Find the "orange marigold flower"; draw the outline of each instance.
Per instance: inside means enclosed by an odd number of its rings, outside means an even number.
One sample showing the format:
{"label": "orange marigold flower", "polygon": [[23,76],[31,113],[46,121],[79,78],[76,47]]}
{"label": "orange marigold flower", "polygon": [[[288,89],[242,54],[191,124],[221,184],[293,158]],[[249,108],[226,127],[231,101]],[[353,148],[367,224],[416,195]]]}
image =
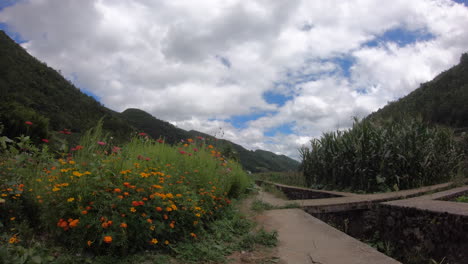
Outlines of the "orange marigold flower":
{"label": "orange marigold flower", "polygon": [[133,206],[132,208],[131,206],[130,211],[134,213],[135,211],[136,213],[136,210]]}
{"label": "orange marigold flower", "polygon": [[86,215],[88,212],[89,211],[83,210],[81,213],[81,214]]}
{"label": "orange marigold flower", "polygon": [[194,233],[190,233],[190,237],[191,235],[194,239],[195,238],[198,236]]}
{"label": "orange marigold flower", "polygon": [[120,227],[125,228],[129,227],[128,226],[126,223],[122,223],[121,222]]}
{"label": "orange marigold flower", "polygon": [[164,243],[167,245],[171,244],[170,243],[167,239]]}
{"label": "orange marigold flower", "polygon": [[171,212],[169,211],[173,211],[174,210],[170,207],[168,207],[167,206],[166,211]]}
{"label": "orange marigold flower", "polygon": [[151,245],[152,243],[153,245],[158,243],[158,240],[155,238],[154,238],[150,241]]}
{"label": "orange marigold flower", "polygon": [[166,220],[169,218],[167,217],[169,216],[165,215],[162,217]]}
{"label": "orange marigold flower", "polygon": [[88,247],[92,247],[91,246],[93,242],[89,240],[87,242]]}
{"label": "orange marigold flower", "polygon": [[160,212],[163,210],[161,207],[156,207],[156,209],[159,213]]}
{"label": "orange marigold flower", "polygon": [[71,227],[72,228],[76,227],[79,223],[79,219],[76,219],[72,221],[69,223],[70,228]]}
{"label": "orange marigold flower", "polygon": [[16,234],[14,235],[9,239],[9,243],[12,244],[18,243],[20,240],[18,238]]}
{"label": "orange marigold flower", "polygon": [[153,221],[153,220],[149,218],[146,220],[148,223],[152,223]]}
{"label": "orange marigold flower", "polygon": [[112,236],[104,236],[103,241],[106,243],[110,244],[111,243],[113,239],[112,240]]}
{"label": "orange marigold flower", "polygon": [[114,191],[116,193],[120,193],[121,191],[121,189],[119,188],[115,188]]}
{"label": "orange marigold flower", "polygon": [[174,222],[171,222],[169,225],[171,229],[172,227],[172,230],[175,226]]}
{"label": "orange marigold flower", "polygon": [[104,222],[100,225],[104,228],[108,228],[108,226],[109,226],[107,222]]}

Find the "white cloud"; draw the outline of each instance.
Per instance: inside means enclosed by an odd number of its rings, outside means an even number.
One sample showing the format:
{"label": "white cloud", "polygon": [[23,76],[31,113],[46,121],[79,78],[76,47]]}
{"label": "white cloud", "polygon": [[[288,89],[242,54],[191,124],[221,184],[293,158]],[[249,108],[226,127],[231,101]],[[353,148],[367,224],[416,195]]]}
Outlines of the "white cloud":
{"label": "white cloud", "polygon": [[[468,7],[446,0],[397,0],[389,2],[370,0],[341,1],[273,0],[242,1],[238,0],[220,1],[81,0],[25,0],[0,12],[0,22],[4,22],[28,41],[24,46],[30,53],[68,76],[76,76],[75,84],[97,95],[106,106],[118,111],[131,107],[143,109],[157,117],[174,123],[183,128],[194,129],[213,134],[221,127],[226,138],[250,148],[261,148],[298,157],[297,148],[322,132],[350,126],[352,116],[363,116],[381,107],[388,101],[401,97],[457,62],[462,52],[466,52],[468,45]],[[375,39],[389,30],[398,28],[417,33],[431,34],[433,38],[403,45],[388,39],[377,39],[378,46],[370,47],[364,44]],[[250,114],[261,111],[273,113],[247,123],[245,128],[236,128],[225,120],[231,116]],[[281,106],[266,103],[262,95],[268,91],[293,97]],[[293,134],[268,137],[263,132],[285,124],[292,124]],[[339,61],[348,58],[353,64],[347,73]]]}

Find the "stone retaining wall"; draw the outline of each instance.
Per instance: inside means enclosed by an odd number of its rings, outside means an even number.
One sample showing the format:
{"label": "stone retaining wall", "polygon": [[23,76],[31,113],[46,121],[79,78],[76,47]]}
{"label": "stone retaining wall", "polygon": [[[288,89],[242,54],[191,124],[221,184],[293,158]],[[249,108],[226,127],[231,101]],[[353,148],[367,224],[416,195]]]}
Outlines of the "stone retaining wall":
{"label": "stone retaining wall", "polygon": [[438,264],[445,258],[443,263],[458,264],[468,264],[468,216],[432,212],[416,209],[379,204],[372,206],[371,210],[363,210],[345,211],[333,213],[311,213],[316,217],[349,235],[373,245],[386,254],[404,263],[410,264],[427,263],[433,258]]}

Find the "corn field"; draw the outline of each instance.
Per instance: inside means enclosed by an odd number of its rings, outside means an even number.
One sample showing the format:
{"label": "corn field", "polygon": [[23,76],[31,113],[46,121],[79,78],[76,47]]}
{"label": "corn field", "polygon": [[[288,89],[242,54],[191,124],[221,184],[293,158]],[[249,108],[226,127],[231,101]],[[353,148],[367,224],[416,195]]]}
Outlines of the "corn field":
{"label": "corn field", "polygon": [[463,150],[457,146],[452,133],[449,129],[438,127],[429,127],[417,119],[395,122],[388,121],[379,123],[375,123],[367,120],[359,121],[355,119],[353,126],[350,130],[325,133],[320,139],[312,139],[310,147],[301,147],[300,154],[302,159],[301,168],[304,174],[307,185],[311,187],[357,191],[374,192],[407,189],[449,181],[456,174],[463,161]]}

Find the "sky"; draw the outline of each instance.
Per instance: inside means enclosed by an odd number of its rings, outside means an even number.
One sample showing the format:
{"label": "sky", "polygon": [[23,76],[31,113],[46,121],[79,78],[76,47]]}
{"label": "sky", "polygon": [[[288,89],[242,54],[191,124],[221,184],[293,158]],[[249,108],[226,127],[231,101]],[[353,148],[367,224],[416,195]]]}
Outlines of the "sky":
{"label": "sky", "polygon": [[387,104],[407,94],[459,62],[461,54],[468,51],[468,0],[395,0],[391,1],[369,0],[251,0],[247,1],[235,0],[161,1],[141,0],[0,0],[0,29],[4,31],[32,55],[59,71],[80,89],[98,100],[107,107],[120,112],[128,108],[138,108],[184,129],[194,129],[238,143],[251,150],[262,149],[299,159],[298,148],[325,132],[349,128],[354,117],[362,118]]}

